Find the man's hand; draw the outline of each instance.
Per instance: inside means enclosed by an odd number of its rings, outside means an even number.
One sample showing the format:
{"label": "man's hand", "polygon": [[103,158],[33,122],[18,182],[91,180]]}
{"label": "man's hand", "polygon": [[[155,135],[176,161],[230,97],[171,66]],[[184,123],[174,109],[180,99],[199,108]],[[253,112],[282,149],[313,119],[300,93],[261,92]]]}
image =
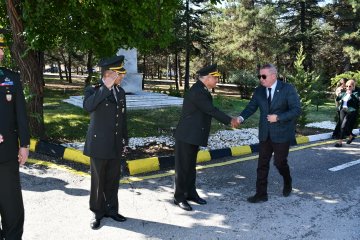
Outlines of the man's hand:
{"label": "man's hand", "polygon": [[109,89],[111,89],[114,84],[115,80],[119,77],[117,73],[113,71],[109,70],[106,70],[104,73],[103,77],[104,85]]}
{"label": "man's hand", "polygon": [[0,143],[4,142],[3,134],[2,136],[0,133]]}
{"label": "man's hand", "polygon": [[20,165],[26,164],[24,163],[27,161],[29,153],[29,148],[21,147],[20,147],[18,155],[18,161]]}
{"label": "man's hand", "polygon": [[233,117],[231,121],[231,127],[233,128],[237,128],[240,124],[240,119],[238,118]]}
{"label": "man's hand", "polygon": [[269,114],[271,115],[267,115],[267,119],[270,123],[274,123],[278,121],[278,116],[275,114]]}

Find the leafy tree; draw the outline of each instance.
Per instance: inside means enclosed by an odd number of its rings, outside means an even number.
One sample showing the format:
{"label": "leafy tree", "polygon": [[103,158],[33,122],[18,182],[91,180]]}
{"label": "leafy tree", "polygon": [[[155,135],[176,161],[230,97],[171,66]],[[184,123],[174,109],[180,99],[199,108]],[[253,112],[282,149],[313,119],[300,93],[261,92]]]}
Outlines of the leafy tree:
{"label": "leafy tree", "polygon": [[324,0],[279,0],[277,4],[280,17],[278,20],[282,30],[282,35],[281,39],[284,44],[288,44],[289,48],[288,52],[290,59],[294,58],[300,44],[303,45],[304,51],[306,53],[306,57],[303,63],[306,70],[312,71],[314,68],[314,60],[312,57],[314,53],[316,42],[321,37],[322,33],[319,27],[316,23],[322,16],[322,9],[318,4]]}
{"label": "leafy tree", "polygon": [[100,0],[86,0],[82,1],[74,0],[61,1],[53,0],[46,1],[40,0],[8,0],[0,2],[0,20],[3,26],[11,30],[11,37],[8,42],[12,43],[11,51],[20,69],[21,78],[29,88],[29,93],[32,97],[28,104],[30,116],[30,126],[33,136],[44,137],[43,104],[43,79],[42,72],[44,64],[43,59],[43,51],[52,50],[61,46],[69,53],[79,51],[90,52],[99,57],[111,56],[119,47],[135,47],[139,49],[152,49],[158,47],[164,47],[168,44],[172,37],[170,29],[173,16],[179,5],[179,0],[116,1]]}
{"label": "leafy tree", "polygon": [[234,69],[246,69],[255,71],[263,62],[274,62],[276,56],[280,49],[278,41],[276,22],[277,14],[271,1],[258,1],[248,0],[242,1],[238,0],[229,2],[218,15],[214,16],[213,25],[214,23],[214,34],[213,32],[214,42],[213,47],[216,55],[220,60],[219,62],[226,68],[225,71],[230,71]]}
{"label": "leafy tree", "polygon": [[342,45],[342,50],[345,57],[346,57],[344,62],[342,71],[340,72],[347,71],[357,69],[360,67],[360,5],[359,1],[343,0],[333,1],[333,4],[328,4],[326,7],[326,20],[330,26],[334,27],[334,33],[339,37],[339,41]]}
{"label": "leafy tree", "polygon": [[235,70],[237,71],[230,72],[229,78],[229,82],[239,85],[240,96],[243,98],[250,98],[251,95],[255,87],[259,84],[259,80],[258,79],[254,74],[255,73],[244,70]]}

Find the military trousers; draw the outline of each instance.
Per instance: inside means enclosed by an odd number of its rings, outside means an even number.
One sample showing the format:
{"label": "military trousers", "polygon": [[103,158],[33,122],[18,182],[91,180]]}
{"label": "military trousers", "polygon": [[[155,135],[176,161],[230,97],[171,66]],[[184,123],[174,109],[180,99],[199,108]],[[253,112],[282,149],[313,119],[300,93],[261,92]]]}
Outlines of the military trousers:
{"label": "military trousers", "polygon": [[114,215],[118,213],[118,193],[121,170],[121,159],[106,159],[90,158],[91,163],[90,167],[91,171],[91,177],[90,200],[90,210],[94,213],[96,218],[100,219],[106,215],[110,216]]}
{"label": "military trousers", "polygon": [[177,140],[176,139],[175,148],[175,188],[174,199],[180,203],[188,198],[194,198],[198,197],[198,193],[196,192],[196,188],[195,184],[196,180],[196,164],[197,154],[200,146],[190,144]]}
{"label": "military trousers", "polygon": [[0,162],[0,204],[1,226],[1,236],[7,240],[19,240],[22,238],[24,221],[24,208],[20,182],[19,164],[16,158],[5,162]]}

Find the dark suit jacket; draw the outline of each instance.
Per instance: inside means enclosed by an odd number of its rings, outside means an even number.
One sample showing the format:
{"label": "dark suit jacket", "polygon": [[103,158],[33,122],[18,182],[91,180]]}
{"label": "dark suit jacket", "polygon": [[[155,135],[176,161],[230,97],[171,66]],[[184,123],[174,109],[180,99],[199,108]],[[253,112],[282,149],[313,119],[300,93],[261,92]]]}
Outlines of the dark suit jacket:
{"label": "dark suit jacket", "polygon": [[4,142],[0,144],[0,162],[12,160],[17,160],[19,146],[27,146],[30,142],[30,137],[28,125],[28,120],[26,110],[26,105],[22,87],[21,84],[19,74],[8,69],[0,67],[0,134],[3,135]]}
{"label": "dark suit jacket", "polygon": [[117,87],[118,91],[117,96],[118,101],[117,102],[113,94],[102,82],[94,87],[87,87],[85,90],[85,94],[83,104],[83,108],[90,113],[90,122],[87,133],[84,149],[84,154],[93,158],[106,159],[113,159],[120,158],[124,145],[128,145],[128,137],[126,115],[126,103],[125,92],[121,87]]}
{"label": "dark suit jacket", "polygon": [[[353,91],[351,95],[350,96],[349,100],[347,102],[348,110],[349,112],[358,111],[359,107],[359,97],[360,95],[358,91]],[[343,108],[344,100],[343,100],[346,95],[346,92],[342,92],[337,96],[336,101],[339,102],[339,110],[341,110]]]}
{"label": "dark suit jacket", "polygon": [[[257,111],[258,107],[260,109],[259,130],[259,140],[264,141],[268,138],[269,134],[273,142],[282,143],[293,140],[295,136],[295,123],[297,118],[301,113],[301,106],[299,98],[295,88],[290,84],[285,83],[281,81],[277,81],[277,84],[271,105],[269,110],[267,99],[266,88],[262,86],[258,86],[255,90],[253,95],[250,101],[244,110],[240,114],[245,120]],[[267,119],[267,114],[277,114],[280,119],[274,123],[269,123]]]}
{"label": "dark suit jacket", "polygon": [[213,117],[222,123],[227,124],[231,123],[231,117],[217,109],[217,108],[213,106],[212,97],[208,90],[202,82],[198,80],[189,90],[186,94],[184,98],[181,116],[176,130],[175,137],[176,139],[190,144],[202,146],[206,146],[208,142],[208,138],[210,130],[212,117]]}

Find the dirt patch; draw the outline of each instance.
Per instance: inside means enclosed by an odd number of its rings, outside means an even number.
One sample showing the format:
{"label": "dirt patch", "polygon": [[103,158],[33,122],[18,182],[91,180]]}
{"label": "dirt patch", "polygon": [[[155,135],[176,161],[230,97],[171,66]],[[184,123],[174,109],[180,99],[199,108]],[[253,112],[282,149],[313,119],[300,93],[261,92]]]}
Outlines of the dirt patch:
{"label": "dirt patch", "polygon": [[152,143],[150,144],[142,147],[138,147],[135,149],[131,149],[125,154],[125,158],[129,160],[139,159],[151,157],[170,156],[174,155],[174,147],[163,144]]}

